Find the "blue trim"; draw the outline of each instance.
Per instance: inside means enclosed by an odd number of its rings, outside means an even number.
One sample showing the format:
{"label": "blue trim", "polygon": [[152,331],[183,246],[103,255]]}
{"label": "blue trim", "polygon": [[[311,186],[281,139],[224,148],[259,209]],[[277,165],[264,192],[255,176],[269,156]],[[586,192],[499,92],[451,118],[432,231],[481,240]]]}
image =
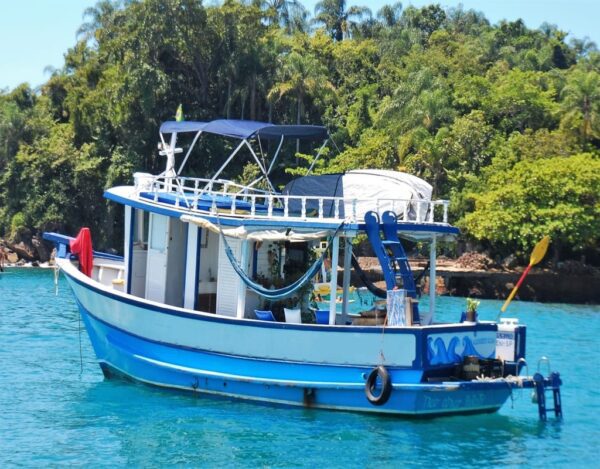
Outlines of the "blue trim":
{"label": "blue trim", "polygon": [[131,206],[129,240],[129,258],[127,264],[127,293],[131,295],[132,264],[133,266],[133,244],[134,234],[136,227],[137,210]]}
{"label": "blue trim", "polygon": [[258,254],[258,250],[256,246],[256,242],[253,242],[252,247],[253,252],[252,261],[252,278],[255,279],[257,278],[257,270]]}
{"label": "blue trim", "polygon": [[[399,233],[420,232],[427,232],[441,234],[447,234],[456,235],[460,234],[460,230],[456,227],[449,225],[443,225],[427,223],[408,223],[398,222],[397,229]],[[357,229],[366,231],[366,223],[360,223],[355,225]]]}

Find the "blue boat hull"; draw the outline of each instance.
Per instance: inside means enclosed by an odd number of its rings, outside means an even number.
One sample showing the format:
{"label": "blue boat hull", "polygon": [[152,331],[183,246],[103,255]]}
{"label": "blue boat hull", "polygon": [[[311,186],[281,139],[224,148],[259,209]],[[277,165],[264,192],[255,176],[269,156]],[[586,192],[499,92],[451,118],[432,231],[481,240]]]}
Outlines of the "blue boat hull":
{"label": "blue boat hull", "polygon": [[[106,375],[119,374],[147,384],[196,392],[287,405],[414,416],[428,416],[497,411],[511,394],[511,387],[504,381],[476,381],[433,383],[424,384],[413,382],[420,373],[414,370],[389,369],[392,380],[392,390],[389,400],[382,406],[372,405],[366,398],[364,378],[370,370],[365,367],[338,366],[255,359],[166,345],[147,340],[107,324],[80,304],[80,311],[99,362]],[[364,379],[356,380],[357,375]]]}

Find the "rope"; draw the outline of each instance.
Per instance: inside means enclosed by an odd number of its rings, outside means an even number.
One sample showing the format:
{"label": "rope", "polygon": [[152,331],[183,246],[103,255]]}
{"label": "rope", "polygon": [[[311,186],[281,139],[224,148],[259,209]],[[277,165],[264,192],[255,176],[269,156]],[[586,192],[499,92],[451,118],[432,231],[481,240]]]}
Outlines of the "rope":
{"label": "rope", "polygon": [[58,296],[58,288],[59,270],[60,270],[57,264],[55,264],[54,269],[54,282],[55,292],[55,296]]}

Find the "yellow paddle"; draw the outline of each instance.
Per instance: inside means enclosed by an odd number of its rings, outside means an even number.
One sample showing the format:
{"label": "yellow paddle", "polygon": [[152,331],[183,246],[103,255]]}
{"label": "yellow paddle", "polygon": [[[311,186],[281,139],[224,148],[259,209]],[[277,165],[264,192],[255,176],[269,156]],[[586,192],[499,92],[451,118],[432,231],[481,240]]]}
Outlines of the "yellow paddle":
{"label": "yellow paddle", "polygon": [[525,270],[509,296],[501,308],[501,313],[506,312],[505,311],[517,292],[524,279],[529,272],[533,265],[538,264],[542,260],[545,255],[547,251],[550,240],[549,236],[546,235],[536,244],[534,248],[530,257],[530,261],[528,266]]}

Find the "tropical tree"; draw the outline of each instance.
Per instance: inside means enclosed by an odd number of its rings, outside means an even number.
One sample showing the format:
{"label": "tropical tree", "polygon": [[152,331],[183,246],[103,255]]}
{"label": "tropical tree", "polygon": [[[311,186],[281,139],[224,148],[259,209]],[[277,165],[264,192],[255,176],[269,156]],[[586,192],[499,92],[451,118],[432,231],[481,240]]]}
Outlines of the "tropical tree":
{"label": "tropical tree", "polygon": [[377,17],[385,26],[390,28],[396,25],[399,21],[401,16],[402,8],[402,2],[397,2],[393,4],[387,4],[382,7],[377,13]]}
{"label": "tropical tree", "polygon": [[562,91],[561,95],[563,99],[562,104],[562,108],[564,112],[562,122],[564,126],[576,129],[584,143],[588,142],[592,139],[600,139],[600,73],[593,71],[588,71],[576,69],[568,75],[566,84]]}
{"label": "tropical tree", "polygon": [[371,12],[367,7],[359,6],[353,6],[346,9],[346,0],[321,0],[315,4],[315,22],[324,24],[326,29],[334,40],[339,41],[343,40],[345,37],[349,37],[352,27],[356,24],[356,20],[360,20],[365,15],[371,16]]}
{"label": "tropical tree", "polygon": [[257,0],[256,2],[265,13],[269,24],[274,24],[280,26],[288,34],[292,34],[297,32],[304,33],[308,32],[309,26],[308,21],[309,11],[297,0]]}
{"label": "tropical tree", "polygon": [[513,246],[526,253],[543,235],[549,235],[555,248],[555,259],[560,259],[563,248],[567,246],[579,251],[589,247],[597,247],[600,233],[600,159],[592,154],[585,153],[566,157],[545,158],[542,162],[533,160],[521,161],[508,171],[497,172],[487,179],[485,188],[478,194],[473,194],[475,210],[465,215],[460,224],[471,236],[483,241],[488,241],[505,248],[508,253]]}
{"label": "tropical tree", "polygon": [[272,101],[276,101],[287,95],[294,96],[296,103],[296,123],[301,124],[304,111],[305,102],[308,97],[317,97],[334,91],[334,85],[329,81],[326,67],[318,61],[318,59],[309,53],[302,54],[297,51],[293,51],[284,57],[278,81],[274,85],[269,92],[268,98]]}

